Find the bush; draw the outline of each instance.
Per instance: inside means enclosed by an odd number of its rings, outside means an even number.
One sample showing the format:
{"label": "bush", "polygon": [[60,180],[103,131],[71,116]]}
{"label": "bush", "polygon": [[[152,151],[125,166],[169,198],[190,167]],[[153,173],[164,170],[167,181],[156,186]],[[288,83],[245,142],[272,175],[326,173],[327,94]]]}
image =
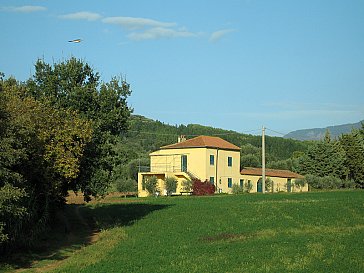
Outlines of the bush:
{"label": "bush", "polygon": [[193,189],[193,195],[201,196],[202,195],[213,195],[215,191],[215,186],[208,181],[202,182],[199,180],[194,180],[193,183],[192,187]]}
{"label": "bush", "polygon": [[152,176],[148,178],[144,181],[144,186],[146,191],[151,195],[155,195],[157,191],[159,191],[158,187],[157,186],[158,180],[156,176]]}
{"label": "bush", "polygon": [[265,191],[267,192],[271,192],[273,188],[273,181],[268,177],[267,179],[266,177],[265,184]]}
{"label": "bush", "polygon": [[192,187],[193,183],[191,180],[183,180],[181,184],[182,184],[182,190],[186,192],[190,192],[192,191]]}
{"label": "bush", "polygon": [[167,177],[165,181],[165,188],[167,192],[167,195],[170,196],[171,194],[176,192],[177,186],[177,179],[173,177]]}
{"label": "bush", "polygon": [[332,176],[319,177],[314,175],[305,175],[305,180],[310,186],[311,187],[315,189],[330,189],[351,188],[355,188],[355,182],[350,180],[342,180],[339,178]]}
{"label": "bush", "polygon": [[116,186],[116,190],[119,192],[133,192],[137,191],[137,182],[135,180],[131,179],[126,179],[124,180],[119,180],[115,181]]}
{"label": "bush", "polygon": [[306,180],[304,179],[296,179],[294,183],[296,187],[297,187],[301,190],[299,191],[302,191],[302,189],[305,185],[306,184]]}
{"label": "bush", "polygon": [[246,182],[248,183],[244,183],[244,190],[246,193],[250,193],[250,191],[251,191],[253,186],[251,182],[251,181]]}
{"label": "bush", "polygon": [[244,193],[244,188],[237,184],[233,184],[232,189],[232,193],[235,194],[240,194]]}

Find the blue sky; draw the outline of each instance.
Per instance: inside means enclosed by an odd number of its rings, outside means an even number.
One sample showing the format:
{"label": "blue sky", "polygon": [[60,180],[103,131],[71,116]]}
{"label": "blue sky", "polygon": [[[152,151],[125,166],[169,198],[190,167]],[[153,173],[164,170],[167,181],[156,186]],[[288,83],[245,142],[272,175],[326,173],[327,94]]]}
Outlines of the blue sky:
{"label": "blue sky", "polygon": [[[364,120],[364,1],[309,0],[305,1],[221,0],[195,0],[173,1],[162,0],[106,1],[12,1],[3,0],[0,4],[0,23],[2,27],[0,58],[0,71],[24,81],[34,72],[34,63],[39,58],[44,58],[46,62],[52,63],[74,56],[84,60],[100,73],[104,81],[109,81],[112,76],[125,75],[133,90],[129,103],[136,113],[174,125],[194,123],[243,132],[260,129],[263,125],[273,130],[284,133],[299,129],[328,126]],[[67,40],[81,38],[83,42],[75,44]]]}

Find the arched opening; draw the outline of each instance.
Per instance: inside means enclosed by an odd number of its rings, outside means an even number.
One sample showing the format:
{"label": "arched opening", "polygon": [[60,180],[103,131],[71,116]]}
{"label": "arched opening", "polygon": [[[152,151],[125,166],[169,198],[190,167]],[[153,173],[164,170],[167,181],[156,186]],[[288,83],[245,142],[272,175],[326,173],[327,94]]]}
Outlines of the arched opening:
{"label": "arched opening", "polygon": [[259,178],[258,182],[257,180],[257,192],[263,192],[262,182],[262,178]]}

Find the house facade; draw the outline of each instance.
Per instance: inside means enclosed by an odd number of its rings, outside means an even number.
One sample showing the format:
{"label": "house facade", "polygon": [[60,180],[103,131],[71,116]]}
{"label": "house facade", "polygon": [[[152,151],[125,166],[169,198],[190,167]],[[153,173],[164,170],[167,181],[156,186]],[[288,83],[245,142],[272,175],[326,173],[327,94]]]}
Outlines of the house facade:
{"label": "house facade", "polygon": [[[266,192],[301,192],[308,191],[308,187],[307,182],[304,186],[297,182],[305,177],[293,172],[287,170],[265,169],[266,177]],[[251,189],[250,192],[262,192],[262,168],[256,168],[246,167],[241,170],[241,179],[243,179],[244,185],[250,185]]]}
{"label": "house facade", "polygon": [[[173,177],[178,181],[176,193],[178,194],[184,191],[183,186],[183,180],[189,180],[198,179],[202,181],[208,181],[215,186],[216,192],[223,193],[231,193],[233,185],[237,184],[243,187],[248,183],[252,184],[250,192],[255,192],[259,191],[259,179],[261,175],[251,172],[247,172],[244,168],[240,173],[240,147],[226,141],[218,137],[204,136],[200,136],[187,140],[182,140],[177,143],[161,147],[158,151],[150,153],[150,172],[138,172],[138,196],[143,197],[148,196],[148,192],[145,190],[143,181],[153,176],[157,177],[158,181],[157,185],[162,195],[165,195],[165,181],[167,177]],[[282,189],[284,182],[279,180],[277,176],[275,179],[274,189]]]}

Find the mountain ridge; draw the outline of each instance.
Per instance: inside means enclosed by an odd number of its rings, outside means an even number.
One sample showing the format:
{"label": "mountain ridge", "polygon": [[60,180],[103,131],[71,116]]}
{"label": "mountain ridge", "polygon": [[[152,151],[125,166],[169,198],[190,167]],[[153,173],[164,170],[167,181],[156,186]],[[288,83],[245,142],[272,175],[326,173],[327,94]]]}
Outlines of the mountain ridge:
{"label": "mountain ridge", "polygon": [[293,131],[283,136],[284,138],[289,139],[302,140],[300,141],[309,140],[322,140],[324,137],[327,130],[329,130],[330,134],[333,139],[337,138],[343,134],[349,133],[354,129],[362,128],[361,127],[364,122],[364,120],[363,120],[356,123],[350,123],[338,125],[323,127],[325,128],[320,128],[302,129]]}

